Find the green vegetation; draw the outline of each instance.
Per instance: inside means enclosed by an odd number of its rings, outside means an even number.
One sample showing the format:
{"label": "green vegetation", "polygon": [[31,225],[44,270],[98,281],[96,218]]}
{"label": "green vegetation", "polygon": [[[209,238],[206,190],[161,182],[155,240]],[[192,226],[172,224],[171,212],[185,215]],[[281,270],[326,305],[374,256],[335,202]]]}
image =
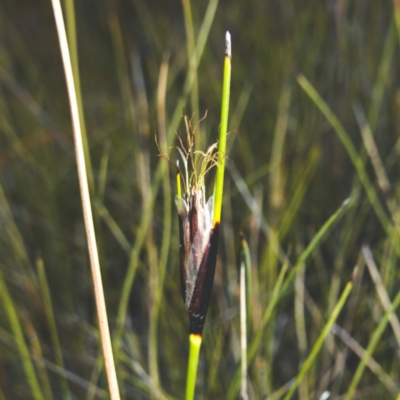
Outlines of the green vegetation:
{"label": "green vegetation", "polygon": [[[400,325],[396,312],[400,303],[398,264],[400,256],[399,174],[400,144],[400,1],[293,1],[170,2],[133,0],[76,2],[65,0],[63,7],[76,86],[93,217],[119,389],[123,399],[184,399],[189,351],[189,321],[181,295],[178,215],[173,195],[185,189],[177,187],[176,172],[159,154],[168,154],[173,163],[179,156],[176,132],[185,133],[184,112],[195,123],[208,111],[196,132],[196,148],[204,150],[219,139],[221,95],[226,29],[232,34],[232,69],[224,196],[213,200],[222,210],[216,273],[200,351],[194,399],[318,399],[329,391],[332,399],[397,399],[400,392]],[[105,399],[109,397],[81,203],[68,97],[51,2],[4,1],[0,5],[0,302],[0,399]],[[213,168],[205,181],[207,199],[213,194],[216,172]],[[246,310],[246,319],[240,319],[241,310]]]}

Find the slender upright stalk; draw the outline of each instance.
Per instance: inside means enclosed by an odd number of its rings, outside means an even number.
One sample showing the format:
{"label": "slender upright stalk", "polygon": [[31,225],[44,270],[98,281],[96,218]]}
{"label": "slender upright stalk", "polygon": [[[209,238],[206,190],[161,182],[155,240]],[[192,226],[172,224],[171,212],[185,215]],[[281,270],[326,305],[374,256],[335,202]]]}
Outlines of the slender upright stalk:
{"label": "slender upright stalk", "polygon": [[52,0],[53,9],[58,33],[67,85],[73,125],[74,138],[79,180],[86,233],[88,242],[88,246],[94,287],[96,304],[98,315],[101,340],[111,398],[113,400],[119,400],[120,398],[118,385],[113,356],[107,316],[98,254],[93,221],[89,191],[85,161],[78,105],[77,100],[76,89],[67,39],[60,1],[58,0]]}
{"label": "slender upright stalk", "polygon": [[222,206],[223,190],[225,166],[226,152],[226,144],[228,120],[230,92],[231,70],[231,37],[228,31],[226,33],[226,44],[224,66],[221,111],[221,119],[218,152],[218,163],[215,186],[214,209],[214,215],[213,219],[214,225],[220,223]]}
{"label": "slender upright stalk", "polygon": [[327,337],[330,332],[332,327],[344,306],[347,299],[353,287],[353,281],[356,273],[356,269],[355,269],[350,280],[347,283],[341,295],[321,333],[316,341],[303,365],[295,379],[289,391],[283,400],[290,400],[301,382],[306,374],[313,364],[315,359],[323,345]]}
{"label": "slender upright stalk", "polygon": [[[195,34],[192,15],[191,2],[190,0],[181,0],[183,9],[185,26],[187,41],[188,62],[194,65],[193,66],[197,65],[195,46]],[[197,69],[195,66],[193,69],[194,73],[194,77],[191,92],[191,104],[192,111],[199,119],[199,103],[198,88]],[[204,140],[201,139],[203,135],[199,135],[197,142],[201,148]]]}
{"label": "slender upright stalk", "polygon": [[202,336],[197,334],[189,334],[189,357],[187,378],[186,389],[186,400],[192,400],[194,397],[195,388],[197,372],[199,356],[202,340]]}
{"label": "slender upright stalk", "polygon": [[65,8],[66,24],[67,36],[74,79],[77,98],[77,102],[81,127],[83,146],[85,157],[88,179],[89,190],[92,195],[95,193],[95,189],[94,178],[88,143],[87,132],[85,122],[80,79],[79,68],[78,51],[77,34],[75,12],[75,0],[64,0]]}
{"label": "slender upright stalk", "polygon": [[243,260],[240,269],[240,326],[241,354],[241,400],[248,400],[247,387],[247,335],[246,296],[246,290],[245,265]]}
{"label": "slender upright stalk", "polygon": [[[39,258],[36,262],[40,287],[47,320],[49,327],[51,340],[54,347],[55,355],[55,359],[58,366],[65,369],[60,342],[55,319],[50,291],[46,275],[43,259]],[[67,380],[65,376],[62,376],[62,382],[61,380],[62,387],[64,394],[64,399],[71,399]]]}
{"label": "slender upright stalk", "polygon": [[28,346],[25,340],[24,333],[18,315],[17,310],[11,297],[1,270],[0,271],[0,300],[4,311],[8,318],[12,333],[13,333],[19,354],[21,358],[23,367],[31,390],[32,397],[36,400],[44,400],[45,398],[39,383]]}
{"label": "slender upright stalk", "polygon": [[[217,167],[214,198],[213,228],[210,234],[209,244],[200,267],[196,281],[196,288],[189,306],[190,322],[189,347],[189,359],[186,392],[186,400],[192,400],[194,396],[198,362],[202,338],[202,332],[208,307],[211,289],[214,276],[218,239],[219,227],[221,215],[224,179],[226,150],[226,142],[229,108],[231,65],[231,40],[230,33],[226,31],[226,43],[222,93],[221,120],[218,150]],[[178,175],[177,180],[177,194],[181,197],[181,189],[180,178]],[[202,266],[204,260],[206,265]]]}
{"label": "slender upright stalk", "polygon": [[399,41],[400,41],[400,0],[393,0],[394,11],[394,15],[397,28]]}
{"label": "slender upright stalk", "polygon": [[252,285],[252,276],[251,265],[250,252],[249,247],[247,241],[242,234],[241,241],[243,258],[243,262],[245,269],[245,289],[246,297],[245,301],[246,305],[246,321],[247,319],[246,325],[249,329],[252,315],[252,307],[251,309],[252,300],[251,302],[252,297],[251,296],[253,292]]}

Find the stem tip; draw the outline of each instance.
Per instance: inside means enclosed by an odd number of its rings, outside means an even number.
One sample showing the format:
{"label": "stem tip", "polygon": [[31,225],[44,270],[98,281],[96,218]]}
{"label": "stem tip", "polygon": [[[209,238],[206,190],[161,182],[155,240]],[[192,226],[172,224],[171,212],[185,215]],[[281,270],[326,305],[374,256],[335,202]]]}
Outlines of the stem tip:
{"label": "stem tip", "polygon": [[226,48],[225,55],[231,58],[231,36],[229,32],[230,31],[226,31]]}

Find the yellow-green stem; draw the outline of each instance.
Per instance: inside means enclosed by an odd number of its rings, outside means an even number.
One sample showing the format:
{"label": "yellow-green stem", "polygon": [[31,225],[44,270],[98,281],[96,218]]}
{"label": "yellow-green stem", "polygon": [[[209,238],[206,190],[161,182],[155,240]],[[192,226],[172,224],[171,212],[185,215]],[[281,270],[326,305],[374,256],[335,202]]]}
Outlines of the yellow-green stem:
{"label": "yellow-green stem", "polygon": [[176,178],[176,192],[177,196],[181,197],[182,196],[181,185],[181,178],[180,173],[177,173]]}
{"label": "yellow-green stem", "polygon": [[221,108],[221,119],[219,140],[218,153],[218,165],[216,175],[214,205],[214,215],[213,220],[214,224],[220,222],[222,205],[225,165],[226,151],[226,143],[229,107],[230,90],[231,70],[231,40],[230,33],[226,31],[226,47],[224,67],[222,95]]}
{"label": "yellow-green stem", "polygon": [[[221,106],[221,120],[218,151],[218,164],[216,176],[214,199],[214,215],[213,219],[214,225],[220,223],[221,214],[223,190],[226,148],[226,141],[228,120],[229,108],[230,86],[231,70],[231,40],[230,33],[226,31],[226,45],[224,67]],[[201,335],[190,334],[189,338],[190,344],[189,360],[186,389],[186,400],[192,400],[194,396],[197,370],[199,355],[202,339]],[[177,179],[177,194],[179,195],[181,191],[179,173]]]}
{"label": "yellow-green stem", "polygon": [[199,356],[202,340],[202,336],[195,334],[189,334],[189,357],[187,377],[186,390],[186,400],[193,400],[194,397],[196,380],[198,364]]}

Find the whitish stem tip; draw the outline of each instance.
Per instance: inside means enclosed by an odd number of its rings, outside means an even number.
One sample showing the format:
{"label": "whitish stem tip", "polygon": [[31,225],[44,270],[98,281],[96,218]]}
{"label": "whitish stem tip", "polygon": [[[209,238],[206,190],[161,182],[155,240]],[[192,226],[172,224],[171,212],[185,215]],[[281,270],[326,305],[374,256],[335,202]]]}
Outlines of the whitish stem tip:
{"label": "whitish stem tip", "polygon": [[343,207],[347,206],[350,202],[351,201],[351,197],[350,197],[346,199],[345,199],[342,204]]}
{"label": "whitish stem tip", "polygon": [[226,31],[226,49],[225,53],[230,59],[231,57],[231,36],[229,32],[230,31]]}

